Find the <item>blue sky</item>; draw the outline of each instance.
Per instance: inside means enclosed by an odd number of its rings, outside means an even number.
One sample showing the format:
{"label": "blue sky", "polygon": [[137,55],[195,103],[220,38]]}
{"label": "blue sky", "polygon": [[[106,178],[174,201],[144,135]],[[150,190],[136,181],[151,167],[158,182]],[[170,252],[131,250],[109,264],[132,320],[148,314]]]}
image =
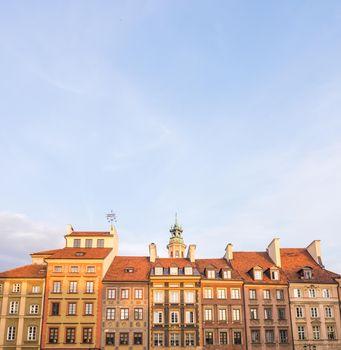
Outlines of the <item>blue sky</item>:
{"label": "blue sky", "polygon": [[340,250],[341,144],[341,2],[286,1],[282,3],[270,1],[86,1],[9,1],[0,3],[0,231],[2,242],[0,249],[0,268],[4,269],[28,262],[28,252],[62,246],[66,224],[73,223],[74,229],[107,229],[105,215],[111,208],[117,213],[120,238],[120,254],[148,254],[148,242],[155,241],[161,256],[166,254],[165,247],[176,210],[183,225],[186,243],[196,243],[199,257],[223,256],[226,243],[232,242],[236,250],[264,250],[273,237],[281,237],[282,247],[305,247],[314,239],[321,239],[324,261],[328,268],[341,272]]}

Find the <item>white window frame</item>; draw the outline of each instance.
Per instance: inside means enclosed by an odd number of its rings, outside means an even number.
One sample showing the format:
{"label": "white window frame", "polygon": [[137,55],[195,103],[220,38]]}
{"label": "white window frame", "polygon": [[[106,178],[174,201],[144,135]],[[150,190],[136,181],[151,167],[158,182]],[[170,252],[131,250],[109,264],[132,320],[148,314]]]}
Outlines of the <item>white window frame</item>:
{"label": "white window frame", "polygon": [[39,313],[39,305],[37,304],[31,304],[29,307],[29,314],[34,315],[40,314]]}
{"label": "white window frame", "polygon": [[36,341],[37,339],[37,326],[28,326],[27,331],[27,341]]}

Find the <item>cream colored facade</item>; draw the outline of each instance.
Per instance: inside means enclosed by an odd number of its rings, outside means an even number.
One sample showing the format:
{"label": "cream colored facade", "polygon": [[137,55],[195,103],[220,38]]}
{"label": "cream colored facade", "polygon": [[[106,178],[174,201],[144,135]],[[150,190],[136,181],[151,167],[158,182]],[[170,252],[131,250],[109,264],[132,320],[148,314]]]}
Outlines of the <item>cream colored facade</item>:
{"label": "cream colored facade", "polygon": [[24,349],[29,350],[36,350],[40,349],[40,341],[43,307],[44,283],[44,278],[24,278],[12,278],[0,279],[0,308],[1,312],[0,331],[0,348],[4,350],[20,350]]}
{"label": "cream colored facade", "polygon": [[338,288],[337,284],[296,283],[295,283],[289,283],[289,292],[291,304],[291,315],[295,350],[341,350],[341,336],[340,313],[338,292]]}

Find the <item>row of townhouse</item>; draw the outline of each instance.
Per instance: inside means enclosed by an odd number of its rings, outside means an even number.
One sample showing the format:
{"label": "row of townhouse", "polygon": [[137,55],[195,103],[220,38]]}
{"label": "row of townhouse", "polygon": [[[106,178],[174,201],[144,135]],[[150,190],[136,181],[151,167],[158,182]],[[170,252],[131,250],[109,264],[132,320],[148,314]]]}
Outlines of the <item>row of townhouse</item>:
{"label": "row of townhouse", "polygon": [[232,245],[228,243],[223,258],[205,259],[196,259],[196,245],[189,245],[187,253],[180,226],[176,221],[170,230],[171,234],[168,246],[168,258],[159,258],[155,243],[149,244],[149,256],[118,256],[118,236],[114,226],[107,232],[90,232],[74,231],[70,225],[67,229],[65,248],[31,254],[33,264],[0,273],[0,348],[5,350],[72,349],[115,349],[140,350],[155,349],[260,350],[341,350],[340,305],[340,276],[325,269],[321,262],[320,241],[313,241],[306,249],[280,248],[279,238],[274,239],[264,252],[234,252]]}

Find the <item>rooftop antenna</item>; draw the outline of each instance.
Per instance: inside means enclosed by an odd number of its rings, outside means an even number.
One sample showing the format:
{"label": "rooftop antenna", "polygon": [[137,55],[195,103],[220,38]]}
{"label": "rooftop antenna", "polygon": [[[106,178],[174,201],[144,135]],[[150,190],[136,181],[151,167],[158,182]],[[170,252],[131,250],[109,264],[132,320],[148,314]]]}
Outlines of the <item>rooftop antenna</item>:
{"label": "rooftop antenna", "polygon": [[107,215],[106,213],[106,217],[109,224],[110,224],[110,228],[113,229],[113,225],[114,221],[116,224],[117,220],[117,217],[115,213],[114,213],[112,209]]}

